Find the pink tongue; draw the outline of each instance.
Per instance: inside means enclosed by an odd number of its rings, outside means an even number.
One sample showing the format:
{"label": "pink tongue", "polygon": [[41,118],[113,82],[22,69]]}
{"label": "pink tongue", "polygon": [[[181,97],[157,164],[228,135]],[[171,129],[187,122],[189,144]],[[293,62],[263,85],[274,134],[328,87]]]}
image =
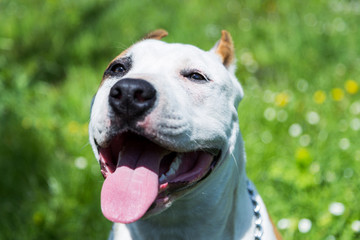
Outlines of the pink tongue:
{"label": "pink tongue", "polygon": [[125,149],[121,154],[121,161],[115,172],[109,175],[104,181],[101,193],[101,206],[103,214],[110,221],[122,223],[130,223],[139,219],[144,215],[156,198],[158,194],[158,178],[160,161],[167,151],[153,144],[132,141],[126,145]]}

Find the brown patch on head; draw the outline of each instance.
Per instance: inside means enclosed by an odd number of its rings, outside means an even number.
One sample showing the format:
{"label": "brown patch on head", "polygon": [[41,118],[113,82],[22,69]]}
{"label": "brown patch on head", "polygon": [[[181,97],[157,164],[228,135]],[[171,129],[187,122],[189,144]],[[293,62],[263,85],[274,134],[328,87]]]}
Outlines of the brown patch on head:
{"label": "brown patch on head", "polygon": [[[155,39],[159,40],[168,35],[168,32],[162,29],[157,29],[145,35],[142,39],[142,40],[151,39]],[[111,61],[108,66],[109,67],[115,60],[120,58],[125,57],[129,50],[129,48],[128,48],[122,52]]]}
{"label": "brown patch on head", "polygon": [[116,60],[120,58],[121,58],[125,57],[128,52],[129,48],[123,51],[117,56],[108,64],[107,68]]}
{"label": "brown patch on head", "polygon": [[[107,70],[113,62],[118,59],[123,57],[128,53],[128,49],[127,49],[123,51],[111,61],[110,62],[106,68]],[[100,85],[101,87],[104,81],[107,77],[108,76],[104,74],[101,81]]]}
{"label": "brown patch on head", "polygon": [[222,34],[221,38],[217,44],[215,48],[215,53],[219,55],[220,56],[225,67],[229,67],[230,65],[234,63],[235,59],[234,52],[234,47],[231,35],[230,34],[230,33],[225,30],[222,30]]}
{"label": "brown patch on head", "polygon": [[143,37],[144,41],[146,39],[153,39],[160,40],[168,35],[168,32],[166,30],[160,29],[156,29],[158,30],[155,30],[147,34]]}
{"label": "brown patch on head", "polygon": [[[168,32],[162,29],[157,29],[145,35],[142,39],[143,40],[150,39],[154,39],[159,40],[167,36],[168,34]],[[124,58],[129,53],[129,49],[132,47],[130,47],[123,51],[111,61],[108,65],[106,69],[107,69],[111,66],[113,62],[121,58]],[[104,74],[101,82],[100,85],[101,86],[108,76]]]}

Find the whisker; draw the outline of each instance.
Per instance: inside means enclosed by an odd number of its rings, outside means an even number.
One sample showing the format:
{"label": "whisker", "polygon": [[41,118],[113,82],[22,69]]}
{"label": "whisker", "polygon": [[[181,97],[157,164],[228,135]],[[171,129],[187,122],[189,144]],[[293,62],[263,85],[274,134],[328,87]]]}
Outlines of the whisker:
{"label": "whisker", "polygon": [[80,149],[82,151],[88,146],[91,144],[88,142],[87,143],[83,145]]}
{"label": "whisker", "polygon": [[237,162],[233,152],[232,151],[231,156],[233,161],[236,167],[237,172],[236,170],[236,172],[239,178],[240,176],[240,171],[239,166]]}

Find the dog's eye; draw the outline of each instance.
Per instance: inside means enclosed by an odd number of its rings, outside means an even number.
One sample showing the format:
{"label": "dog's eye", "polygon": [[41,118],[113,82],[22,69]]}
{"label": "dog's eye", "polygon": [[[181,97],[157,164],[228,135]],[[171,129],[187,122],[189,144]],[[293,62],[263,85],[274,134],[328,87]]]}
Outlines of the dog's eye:
{"label": "dog's eye", "polygon": [[115,64],[112,66],[111,65],[110,71],[116,73],[124,73],[126,70],[125,66],[123,64],[117,63]]}
{"label": "dog's eye", "polygon": [[196,81],[208,81],[208,79],[206,77],[199,73],[195,72],[188,74],[189,75],[185,76],[191,80]]}

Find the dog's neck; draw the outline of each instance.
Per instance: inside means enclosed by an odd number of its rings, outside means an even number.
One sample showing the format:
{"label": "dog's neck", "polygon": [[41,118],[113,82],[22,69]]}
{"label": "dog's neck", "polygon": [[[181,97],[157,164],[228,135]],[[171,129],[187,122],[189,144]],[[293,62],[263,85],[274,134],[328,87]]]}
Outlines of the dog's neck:
{"label": "dog's neck", "polygon": [[213,239],[252,239],[254,229],[252,225],[253,219],[253,207],[249,198],[247,187],[247,179],[245,171],[245,158],[243,148],[243,143],[240,133],[236,138],[236,142],[234,148],[227,156],[223,163],[212,173],[208,179],[192,192],[174,202],[170,208],[159,214],[143,220],[127,225],[132,234],[133,239],[209,239],[209,235]]}

